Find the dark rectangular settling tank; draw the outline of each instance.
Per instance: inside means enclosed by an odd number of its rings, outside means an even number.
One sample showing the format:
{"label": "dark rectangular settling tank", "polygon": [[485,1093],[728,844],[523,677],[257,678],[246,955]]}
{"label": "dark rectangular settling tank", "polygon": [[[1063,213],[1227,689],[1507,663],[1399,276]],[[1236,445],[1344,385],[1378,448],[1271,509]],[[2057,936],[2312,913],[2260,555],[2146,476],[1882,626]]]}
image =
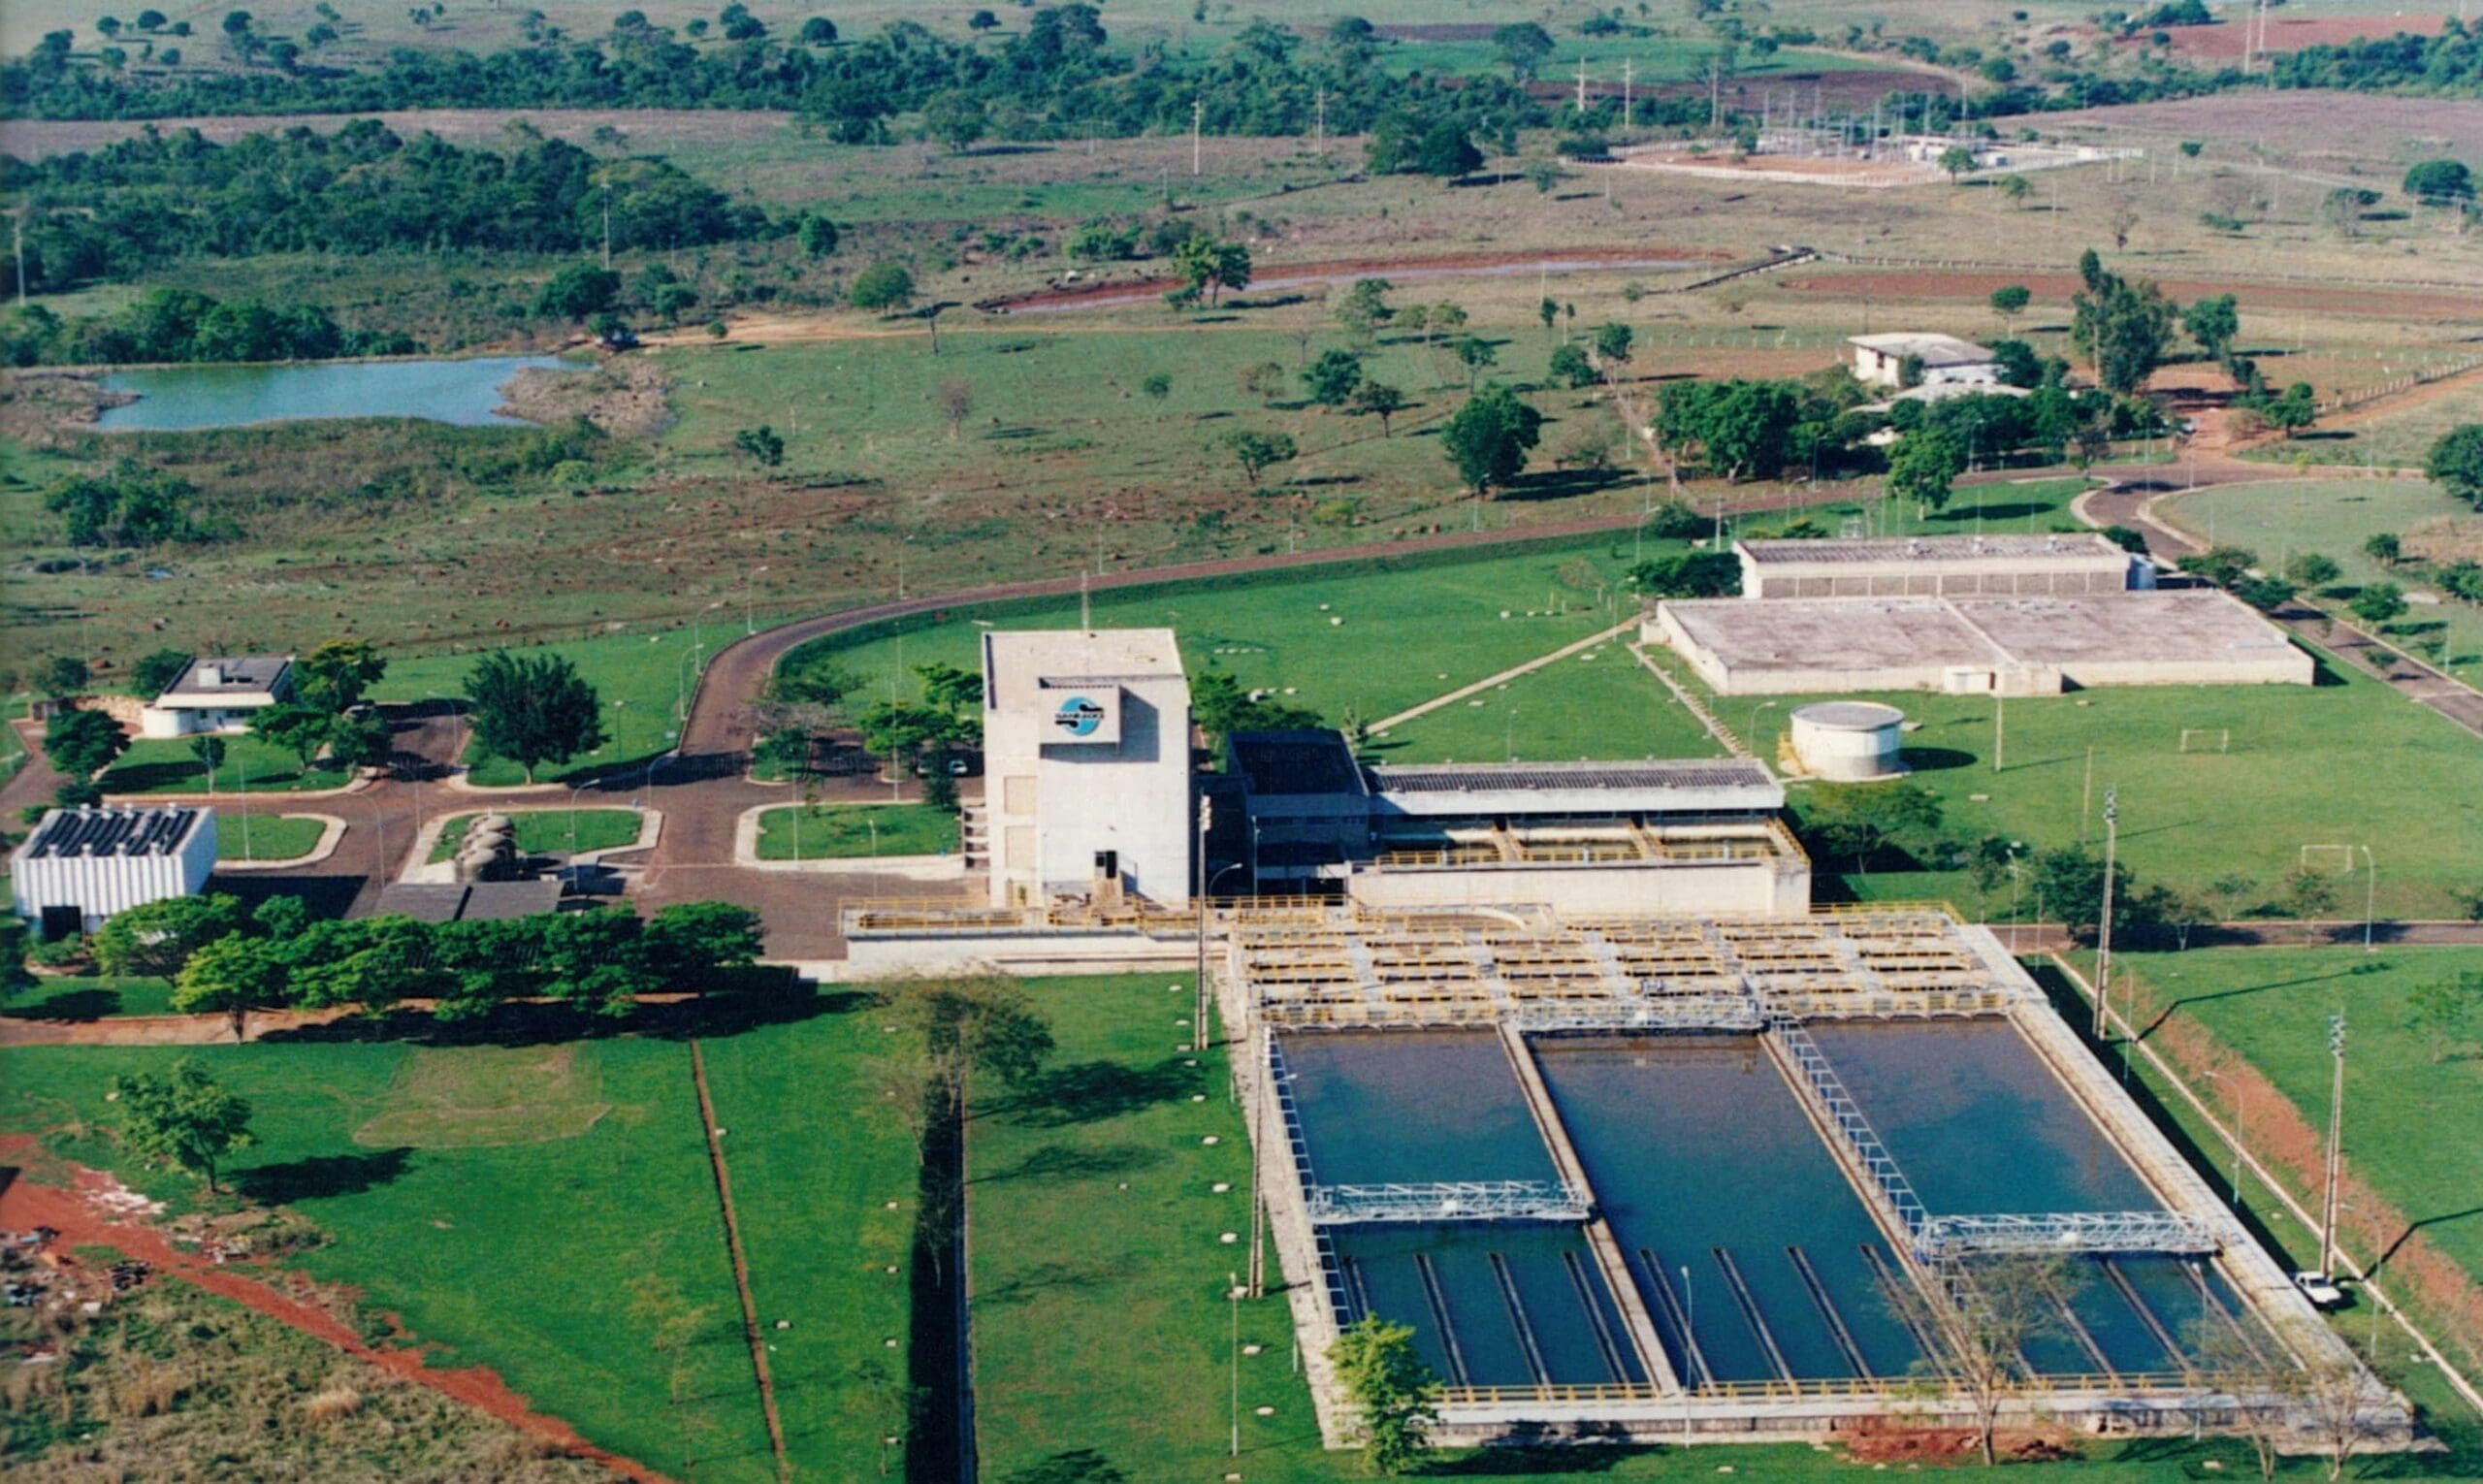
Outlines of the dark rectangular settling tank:
{"label": "dark rectangular settling tank", "polygon": [[1310,1181],[1326,1185],[1482,1180],[1554,1180],[1557,1175],[1499,1039],[1492,1031],[1297,1033],[1283,1037],[1280,1046],[1310,1162]]}
{"label": "dark rectangular settling tank", "polygon": [[[1640,1040],[1544,1038],[1533,1043],[1548,1087],[1679,1373],[1694,1381],[1905,1375],[1919,1352],[1884,1285],[1908,1281],[1875,1223],[1773,1062],[1753,1036],[1682,1036]],[[1684,1328],[1695,1339],[1697,1357],[1685,1356]]]}

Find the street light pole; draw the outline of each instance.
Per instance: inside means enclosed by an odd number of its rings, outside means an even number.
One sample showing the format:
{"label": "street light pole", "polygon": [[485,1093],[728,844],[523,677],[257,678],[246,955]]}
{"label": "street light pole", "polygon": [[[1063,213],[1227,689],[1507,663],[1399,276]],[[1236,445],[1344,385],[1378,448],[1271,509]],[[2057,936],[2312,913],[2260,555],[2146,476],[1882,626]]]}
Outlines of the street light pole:
{"label": "street light pole", "polygon": [[1200,797],[1197,819],[1197,855],[1195,874],[1198,887],[1195,905],[1196,951],[1192,1049],[1202,1052],[1207,1048],[1207,1003],[1208,999],[1207,930],[1208,904],[1207,853],[1209,833],[1212,816],[1211,799]]}
{"label": "street light pole", "polygon": [[755,635],[755,591],[756,577],[770,570],[769,565],[761,565],[751,569],[746,578],[746,636]]}
{"label": "street light pole", "polygon": [[1230,1316],[1231,1432],[1229,1456],[1239,1458],[1240,1406],[1239,1402],[1239,1361],[1241,1357],[1239,1335],[1239,1304],[1242,1291],[1238,1274],[1228,1274],[1228,1306]]}
{"label": "street light pole", "polygon": [[2375,865],[2368,844],[2360,847],[2366,862],[2367,893],[2365,934],[2365,948],[2367,952],[2374,952],[2373,925],[2375,907]]}
{"label": "street light pole", "polygon": [[2330,1020],[2329,1047],[2332,1058],[2332,1102],[2327,1144],[2319,1274],[2324,1277],[2335,1272],[2336,1237],[2341,1147],[2341,1112],[2344,1074],[2345,1019],[2341,1006]]}
{"label": "street light pole", "polygon": [[2107,830],[2107,845],[2102,888],[2093,1037],[2100,1046],[2107,1034],[2117,829],[2117,791],[2115,788],[2107,788],[2103,815]]}

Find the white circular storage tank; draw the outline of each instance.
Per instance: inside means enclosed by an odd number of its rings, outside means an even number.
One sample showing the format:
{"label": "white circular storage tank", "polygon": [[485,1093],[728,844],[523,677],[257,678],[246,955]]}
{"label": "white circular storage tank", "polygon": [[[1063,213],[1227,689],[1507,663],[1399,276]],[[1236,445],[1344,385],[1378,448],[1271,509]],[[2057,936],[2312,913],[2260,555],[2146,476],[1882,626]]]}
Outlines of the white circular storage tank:
{"label": "white circular storage tank", "polygon": [[1901,759],[1901,729],[1905,715],[1897,708],[1873,702],[1836,701],[1808,704],[1791,711],[1790,739],[1795,759],[1804,773],[1825,780],[1851,782],[1891,777],[1907,771]]}

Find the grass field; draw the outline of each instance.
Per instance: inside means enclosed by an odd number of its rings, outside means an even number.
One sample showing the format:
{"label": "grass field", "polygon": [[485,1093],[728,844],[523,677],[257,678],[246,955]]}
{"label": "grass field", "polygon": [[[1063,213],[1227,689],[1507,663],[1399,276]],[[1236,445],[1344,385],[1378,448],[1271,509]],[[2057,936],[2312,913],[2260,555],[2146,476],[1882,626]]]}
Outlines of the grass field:
{"label": "grass field", "polygon": [[[677,738],[677,711],[713,650],[741,633],[741,626],[712,615],[705,623],[679,629],[623,632],[544,646],[543,650],[569,660],[599,696],[606,743],[566,764],[547,764],[538,771],[537,782],[572,785],[626,772],[670,747]],[[403,703],[463,696],[475,654],[396,657],[374,692],[375,699]],[[469,782],[481,787],[503,787],[525,783],[523,768],[468,744]]]}
{"label": "grass field", "polygon": [[2355,947],[2307,949],[2231,949],[2115,957],[2152,990],[2152,1002],[2169,1020],[2191,1019],[2242,1055],[2280,1088],[2313,1129],[2325,1131],[2332,1064],[2328,1048],[2328,1016],[2341,1010],[2348,1022],[2346,1157],[2350,1168],[2479,1281],[2483,1281],[2483,1215],[2472,1197],[2483,1188],[2483,1142],[2439,1138],[2441,1130],[2483,1127],[2483,1057],[2468,1047],[2441,1058],[2428,1038],[2407,1025],[2408,993],[2425,984],[2483,971],[2483,950],[2387,946],[2374,955]]}
{"label": "grass field", "polygon": [[1719,757],[1724,751],[1704,727],[1633,656],[1634,629],[1593,649],[1403,724],[1374,739],[1369,756],[1386,762],[1552,760],[1635,757],[1670,758]]}
{"label": "grass field", "polygon": [[222,816],[218,822],[218,859],[223,861],[288,860],[307,855],[316,847],[327,825],[324,820],[242,813]]}
{"label": "grass field", "polygon": [[2349,412],[2333,425],[2319,425],[2290,445],[2280,441],[2250,450],[2249,456],[2283,462],[2305,450],[2321,463],[2421,468],[2435,441],[2458,426],[2483,421],[2483,374],[2468,373],[2440,386],[2378,404],[2366,411]]}
{"label": "grass field", "polygon": [[[227,755],[212,778],[214,792],[280,792],[333,790],[350,782],[351,773],[318,761],[306,773],[297,755],[249,733],[223,736]],[[106,794],[209,793],[209,770],[190,753],[190,740],[178,738],[135,739],[97,782]]]}
{"label": "grass field", "polygon": [[952,854],[959,846],[959,823],[955,814],[922,805],[804,807],[797,804],[762,813],[757,850],[760,860],[781,860],[943,855]]}
{"label": "grass field", "polygon": [[[2483,829],[2483,757],[2463,730],[2357,674],[2328,662],[2318,686],[2113,688],[2006,704],[2006,771],[1990,771],[1994,707],[1989,700],[1901,692],[1876,696],[1921,725],[1905,739],[1914,780],[1941,796],[1949,832],[1968,840],[1995,834],[2046,848],[2087,839],[2101,849],[2100,818],[2081,828],[2081,810],[2100,809],[2106,789],[2119,790],[2120,859],[2138,878],[2202,894],[2213,879],[2238,871],[2253,884],[2235,905],[2244,910],[2274,895],[2305,844],[2370,843],[2378,862],[2377,903],[2382,916],[2450,916],[2456,892],[2473,887],[2479,868],[2471,843]],[[1869,897],[1951,895],[1962,910],[2006,913],[2008,890],[1979,905],[1961,876],[1943,872],[1879,872],[1854,886]],[[1772,759],[1790,707],[1758,708],[1756,750]],[[2230,752],[2178,752],[2183,728],[2230,729]],[[2360,915],[2360,881],[2338,878],[2337,917]],[[1720,700],[1737,728],[1752,700]],[[2093,798],[2087,796],[2086,758],[2093,748]]]}
{"label": "grass field", "polygon": [[[562,855],[631,845],[641,833],[643,816],[635,809],[589,808],[516,811],[509,815],[516,846],[522,854]],[[429,857],[434,863],[453,857],[475,815],[460,815],[446,821]]]}
{"label": "grass field", "polygon": [[[1030,987],[1060,1045],[1052,1071],[1022,1099],[992,1091],[978,1100],[969,1168],[978,1437],[987,1477],[1104,1477],[1107,1466],[1133,1479],[1215,1478],[1229,1470],[1263,1484],[1335,1484],[1369,1476],[1356,1455],[1320,1449],[1306,1389],[1289,1365],[1289,1318],[1280,1296],[1227,1307],[1228,1276],[1242,1267],[1242,1248],[1220,1242],[1222,1232],[1246,1232],[1244,1131],[1214,1052],[1194,1068],[1180,1044],[1188,985],[1162,976],[1034,983]],[[1552,1479],[1714,1479],[1723,1470],[1766,1480],[1842,1479],[1868,1471],[1837,1452],[1795,1447],[1502,1450],[1436,1465],[1443,1473]],[[2071,1484],[2155,1484],[2171,1479],[2244,1475],[2246,1449],[2235,1443],[2089,1443],[2089,1462],[2051,1469]],[[2388,1464],[2388,1478],[2466,1478],[2469,1461],[2465,1454]],[[2022,1470],[1943,1466],[1939,1476],[1971,1484],[2015,1478]],[[1241,1455],[1229,1457],[1231,1367],[1240,1360]],[[2324,1478],[2321,1466],[2298,1460],[2283,1477]]]}
{"label": "grass field", "polygon": [[[566,1419],[592,1439],[678,1477],[759,1481],[774,1478],[691,1081],[689,1048],[675,1040],[621,1039],[553,1047],[258,1046],[189,1050],[254,1105],[259,1146],[239,1158],[230,1178],[252,1195],[298,1209],[332,1240],[301,1260],[314,1276],[358,1286],[371,1312],[398,1312],[442,1365],[491,1365],[539,1409]],[[884,1198],[911,1205],[911,1147],[859,1119],[833,1116],[833,1140],[822,1145],[822,1113],[858,1110],[852,1070],[879,1043],[877,1016],[822,1000],[830,1013],[704,1043],[755,1279],[771,1330],[791,1459],[804,1473],[840,1478],[849,1460],[874,1452],[882,1424],[866,1371],[904,1375],[908,1215],[885,1210]],[[188,1200],[195,1182],[136,1168],[92,1131],[109,1117],[104,1085],[114,1072],[167,1066],[181,1050],[23,1048],[0,1054],[0,1128],[48,1131],[64,1156],[115,1171],[147,1192]]]}
{"label": "grass field", "polygon": [[[2270,570],[2277,570],[2290,556],[2312,551],[2332,558],[2343,570],[2338,587],[2346,592],[2380,580],[2393,581],[2412,592],[2433,591],[2442,601],[2414,606],[2398,626],[2446,624],[2450,671],[2472,683],[2483,682],[2483,608],[2447,598],[2401,570],[2392,571],[2362,553],[2364,541],[2375,533],[2394,532],[2415,548],[2421,533],[2462,532],[2466,548],[2483,553],[2483,517],[2436,487],[2422,481],[2385,479],[2291,482],[2228,486],[2160,501],[2156,509],[2187,533],[2255,550]],[[2428,658],[2432,651],[2428,636],[2406,635],[2399,638]],[[2341,608],[2334,599],[2317,599]]]}

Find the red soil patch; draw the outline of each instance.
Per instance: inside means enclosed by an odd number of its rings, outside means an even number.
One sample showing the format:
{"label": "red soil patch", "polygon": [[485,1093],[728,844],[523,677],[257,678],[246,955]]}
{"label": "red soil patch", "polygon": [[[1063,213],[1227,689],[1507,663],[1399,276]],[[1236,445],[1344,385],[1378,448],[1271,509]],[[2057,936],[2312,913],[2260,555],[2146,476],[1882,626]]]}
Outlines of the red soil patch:
{"label": "red soil patch", "polygon": [[[2156,280],[2165,293],[2179,301],[2231,292],[2244,308],[2282,308],[2421,321],[2483,317],[2483,290],[2470,295],[2441,290],[2338,289],[2312,284],[2279,285],[2168,278]],[[1824,274],[1782,280],[1790,288],[1825,297],[1984,301],[1995,288],[2022,283],[2034,291],[2038,303],[2062,305],[2081,287],[2079,278],[2070,274],[2022,274],[1962,271]]]}
{"label": "red soil patch", "polygon": [[[536,1413],[488,1367],[434,1370],[426,1366],[418,1349],[373,1350],[332,1314],[285,1293],[243,1269],[215,1264],[173,1245],[158,1229],[108,1215],[88,1198],[115,1186],[106,1175],[79,1168],[74,1190],[34,1183],[13,1169],[0,1192],[0,1228],[18,1230],[47,1225],[60,1232],[59,1248],[66,1251],[82,1244],[109,1245],[168,1274],[240,1304],[397,1375],[479,1409],[570,1454],[592,1461],[643,1484],[664,1484],[664,1476],[640,1464],[591,1445],[564,1422]],[[0,1142],[0,1157],[9,1157],[33,1145],[33,1140],[17,1135]]]}
{"label": "red soil patch", "polygon": [[[1857,1463],[1952,1465],[1981,1464],[1979,1441],[1973,1429],[1947,1427],[1910,1427],[1877,1417],[1859,1423],[1847,1444],[1849,1457]],[[1994,1435],[1995,1452],[2002,1462],[2037,1462],[2060,1460],[2076,1456],[2057,1434],[2002,1430]]]}
{"label": "red soil patch", "polygon": [[[2383,15],[2285,18],[2271,13],[2265,29],[2263,49],[2270,52],[2293,51],[2319,45],[2341,45],[2364,39],[2405,33],[2428,36],[2441,32],[2445,15]],[[2175,50],[2186,56],[2203,59],[2239,61],[2245,53],[2249,29],[2237,19],[2213,25],[2165,28]],[[2143,29],[2128,45],[2145,46],[2151,33]]]}

